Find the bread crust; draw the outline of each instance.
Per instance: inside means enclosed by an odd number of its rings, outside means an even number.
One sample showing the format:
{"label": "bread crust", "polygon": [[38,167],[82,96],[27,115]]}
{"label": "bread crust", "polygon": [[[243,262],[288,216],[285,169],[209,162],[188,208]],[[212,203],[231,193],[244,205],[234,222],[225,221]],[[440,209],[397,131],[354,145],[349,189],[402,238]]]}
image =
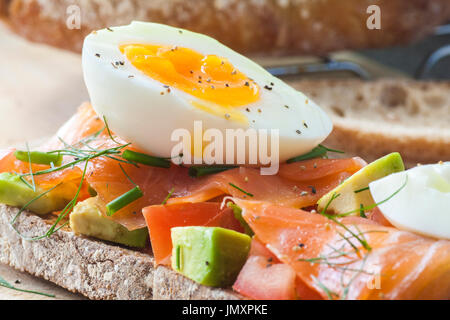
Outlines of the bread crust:
{"label": "bread crust", "polygon": [[388,153],[397,151],[401,154],[408,168],[419,164],[433,163],[450,160],[450,82],[430,82],[395,79],[383,79],[374,81],[348,80],[315,80],[292,82],[292,86],[303,92],[327,111],[332,118],[334,127],[333,131],[323,144],[346,152],[343,156],[360,156],[368,161],[372,161]]}
{"label": "bread crust", "polygon": [[153,298],[156,300],[206,300],[204,299],[213,300],[236,300],[243,299],[243,297],[229,289],[214,288],[201,285],[184,277],[181,275],[164,266],[159,266],[155,269],[154,276],[154,285]]}
{"label": "bread crust", "polygon": [[[231,0],[197,0],[193,1],[179,0],[61,0],[54,1],[37,0],[12,0],[9,9],[9,21],[14,30],[28,39],[75,51],[81,51],[83,39],[90,31],[108,26],[127,24],[133,20],[149,21],[163,23],[210,35],[241,53],[255,55],[278,55],[307,54],[322,55],[334,50],[383,47],[414,41],[430,33],[436,26],[450,19],[450,2],[446,0],[379,0],[375,2],[381,8],[381,30],[369,30],[366,25],[368,16],[367,7],[375,3],[371,0],[267,0],[253,1]],[[66,25],[68,7],[73,4],[78,5],[81,10],[81,28],[70,30]]]}

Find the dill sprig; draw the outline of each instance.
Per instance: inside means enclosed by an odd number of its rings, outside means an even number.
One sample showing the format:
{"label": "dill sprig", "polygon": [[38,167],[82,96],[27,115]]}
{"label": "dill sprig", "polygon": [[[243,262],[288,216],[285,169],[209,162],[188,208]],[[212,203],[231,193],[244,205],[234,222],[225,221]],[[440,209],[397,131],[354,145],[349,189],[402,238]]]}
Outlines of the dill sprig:
{"label": "dill sprig", "polygon": [[112,134],[109,127],[108,123],[105,116],[103,116],[103,118],[105,125],[106,129],[111,140],[117,144],[121,145],[120,144],[120,143],[116,141],[112,135]]}
{"label": "dill sprig", "polygon": [[334,298],[338,298],[339,296],[339,294],[331,290],[324,285],[319,279],[314,276],[312,276],[313,281],[325,292],[327,296],[330,300],[334,300]]}
{"label": "dill sprig", "polygon": [[34,241],[39,240],[50,236],[68,224],[68,221],[64,223],[58,227],[59,222],[66,217],[68,213],[70,213],[77,202],[83,183],[88,165],[88,161],[86,161],[80,183],[78,187],[77,191],[74,197],[65,207],[58,216],[54,223],[53,223],[45,234],[39,236],[29,237],[24,235],[16,228],[14,224],[19,216],[24,210],[21,209],[11,223],[11,225],[21,238],[25,239],[23,240]]}
{"label": "dill sprig", "polygon": [[[338,220],[336,215],[328,214],[326,212],[328,208],[334,200],[340,196],[340,194],[334,192],[331,197],[330,199],[320,213],[322,215],[330,220],[334,222],[341,227],[346,231],[352,235],[367,251],[370,251],[371,249],[370,245],[365,240],[361,238],[356,234],[349,228]],[[354,247],[355,251],[359,253],[359,249],[356,247]],[[351,245],[354,246],[353,242]]]}
{"label": "dill sprig", "polygon": [[393,193],[385,199],[377,203],[375,203],[366,207],[362,206],[359,208],[345,213],[339,214],[335,216],[342,217],[348,216],[354,213],[358,213],[360,214],[369,211],[382,204],[388,201],[394,197],[396,195],[403,189],[404,189],[407,184],[408,180],[408,176],[407,174],[404,183]]}
{"label": "dill sprig", "polygon": [[29,201],[22,207],[11,221],[10,224],[14,224],[19,216],[23,213],[22,212],[26,210],[30,205],[44,196],[62,184],[60,183],[49,189],[40,194]]}
{"label": "dill sprig", "polygon": [[[129,143],[115,147],[101,150],[94,149],[96,150],[90,150],[76,149],[79,153],[73,152],[69,152],[65,155],[70,155],[75,157],[73,161],[69,162],[58,167],[51,168],[34,172],[33,174],[34,176],[43,175],[51,173],[75,166],[80,163],[89,161],[103,156],[107,156],[115,154],[121,154],[121,150],[125,148],[131,144]],[[30,173],[26,173],[21,175],[21,176],[25,177],[30,175]],[[62,153],[64,151],[58,150]]]}
{"label": "dill sprig", "polygon": [[358,193],[369,190],[369,189],[368,185],[367,187],[361,188],[357,190],[354,191],[354,193]]}
{"label": "dill sprig", "polygon": [[14,286],[1,277],[0,278],[0,286],[13,290],[22,292],[40,295],[50,297],[55,298],[55,295],[32,290],[21,289]]}
{"label": "dill sprig", "polygon": [[32,184],[32,188],[35,193],[36,191],[36,187],[33,172],[32,168],[31,155],[28,143],[27,141],[26,145],[26,149],[28,158],[29,168],[29,173],[31,176]]}
{"label": "dill sprig", "polygon": [[[316,264],[322,264],[335,269],[341,271],[341,293],[340,295],[328,288],[321,282],[317,278],[313,277],[313,279],[316,283],[325,293],[330,300],[340,296],[340,299],[347,299],[351,285],[359,275],[363,273],[372,275],[375,273],[366,271],[364,267],[372,249],[364,235],[371,233],[385,233],[385,230],[375,230],[361,231],[356,224],[352,226],[356,229],[356,233],[337,219],[359,211],[361,215],[366,211],[370,210],[383,203],[387,202],[400,192],[407,185],[408,177],[406,177],[405,181],[400,188],[384,200],[367,207],[362,206],[356,210],[351,211],[343,214],[335,215],[327,214],[326,211],[333,201],[341,195],[337,193],[333,193],[330,199],[320,213],[322,215],[331,220],[350,234],[350,237],[337,230],[337,234],[341,237],[341,241],[345,241],[352,249],[351,251],[343,251],[345,243],[341,248],[337,249],[332,246],[328,245],[334,252],[329,255],[320,255],[316,257],[305,259],[297,259],[300,261]],[[361,255],[361,250],[351,240],[356,239],[362,247],[366,250],[366,254]],[[344,283],[344,277],[347,272],[353,272],[351,279],[346,283]],[[350,265],[361,261],[361,268],[354,268]],[[343,261],[331,261],[338,258],[348,257],[350,259]],[[350,257],[355,253],[357,257]]]}

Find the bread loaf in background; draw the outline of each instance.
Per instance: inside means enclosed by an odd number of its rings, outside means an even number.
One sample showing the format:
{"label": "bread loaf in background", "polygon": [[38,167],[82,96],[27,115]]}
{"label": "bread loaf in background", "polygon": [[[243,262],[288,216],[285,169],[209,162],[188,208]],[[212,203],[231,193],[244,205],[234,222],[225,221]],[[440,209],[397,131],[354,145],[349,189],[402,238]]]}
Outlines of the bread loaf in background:
{"label": "bread loaf in background", "polygon": [[290,84],[304,93],[326,110],[333,120],[334,124],[333,132],[324,143],[327,146],[347,151],[345,156],[354,155],[360,156],[370,162],[388,153],[396,151],[400,152],[407,166],[411,167],[419,163],[431,163],[450,160],[450,82],[424,82],[393,79],[388,81],[383,79],[378,81],[341,80],[296,81]]}
{"label": "bread loaf in background", "polygon": [[[435,26],[450,20],[450,1],[446,0],[269,0],[96,0],[0,0],[0,7],[8,5],[8,20],[12,28],[18,33],[33,41],[46,43],[55,46],[76,51],[81,51],[83,39],[90,31],[110,26],[127,24],[133,20],[152,21],[171,25],[210,35],[239,52],[248,55],[294,55],[305,54],[322,55],[334,50],[383,47],[411,42],[429,34]],[[381,30],[369,30],[366,24],[368,17],[367,8],[374,3],[381,8]],[[67,10],[70,5],[78,5],[81,11],[81,29],[71,29],[67,27],[66,22],[69,16]]]}

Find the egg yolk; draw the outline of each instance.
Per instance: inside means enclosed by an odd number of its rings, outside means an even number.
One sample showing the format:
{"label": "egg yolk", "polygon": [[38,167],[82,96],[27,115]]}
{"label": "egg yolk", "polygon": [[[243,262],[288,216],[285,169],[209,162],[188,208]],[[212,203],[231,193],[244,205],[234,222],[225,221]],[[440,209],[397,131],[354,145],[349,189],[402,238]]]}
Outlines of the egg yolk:
{"label": "egg yolk", "polygon": [[203,100],[211,102],[223,107],[240,107],[255,102],[259,99],[259,86],[236,68],[225,58],[214,55],[204,55],[192,49],[180,47],[139,44],[127,44],[119,46],[120,50],[134,66],[148,76],[168,86],[176,88]]}

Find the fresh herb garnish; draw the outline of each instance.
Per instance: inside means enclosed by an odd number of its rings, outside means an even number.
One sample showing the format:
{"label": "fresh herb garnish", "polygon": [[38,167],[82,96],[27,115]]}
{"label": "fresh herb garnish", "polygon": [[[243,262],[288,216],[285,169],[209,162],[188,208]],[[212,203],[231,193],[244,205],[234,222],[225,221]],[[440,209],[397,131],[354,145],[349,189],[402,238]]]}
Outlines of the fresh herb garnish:
{"label": "fresh herb garnish", "polygon": [[181,245],[177,245],[175,251],[176,252],[175,257],[175,264],[176,270],[180,270],[181,268]]}
{"label": "fresh herb garnish", "polygon": [[[15,225],[18,218],[33,202],[44,196],[58,186],[61,184],[59,184],[37,196],[22,207],[10,223],[12,227],[23,239],[32,241],[42,239],[50,236],[68,224],[68,221],[59,226],[59,224],[71,211],[76,204],[78,200],[84,181],[88,165],[91,160],[101,157],[107,157],[115,160],[119,162],[134,163],[114,157],[116,155],[120,155],[123,149],[127,147],[129,144],[118,145],[116,147],[104,149],[96,149],[90,146],[89,143],[95,140],[106,128],[102,128],[102,129],[72,145],[70,145],[60,138],[59,139],[64,145],[66,149],[54,150],[47,153],[59,153],[57,154],[72,156],[74,160],[60,166],[38,171],[33,173],[32,171],[20,175],[21,180],[27,183],[25,177],[29,176],[33,177],[37,175],[43,175],[59,171],[68,168],[72,168],[80,163],[84,163],[84,167],[78,188],[73,199],[68,203],[58,216],[56,220],[46,233],[40,236],[28,237],[22,234]],[[77,146],[83,146],[86,148],[80,148]]]}
{"label": "fresh herb garnish", "polygon": [[173,189],[172,187],[168,194],[165,198],[161,204],[164,205],[166,204],[169,199],[172,195],[174,191],[174,187]]}
{"label": "fresh herb garnish", "polygon": [[111,140],[117,144],[121,145],[120,144],[120,143],[116,141],[112,135],[111,131],[108,124],[105,116],[103,116],[103,118],[105,125],[106,129]]}
{"label": "fresh herb garnish", "polygon": [[365,214],[364,205],[362,204],[360,204],[360,217],[364,218],[368,218],[367,217]]}
{"label": "fresh herb garnish", "polygon": [[10,223],[13,224],[14,224],[17,219],[21,214],[24,211],[33,203],[41,198],[62,184],[58,184],[53,187],[49,189],[38,195],[25,204],[18,212],[15,216]]}
{"label": "fresh herb garnish", "polygon": [[143,194],[141,190],[141,189],[137,186],[132,189],[118,197],[113,200],[106,205],[106,215],[111,216],[115,213],[129,204],[142,197],[143,197]]}
{"label": "fresh herb garnish", "polygon": [[169,160],[162,158],[151,156],[146,154],[133,151],[129,150],[125,150],[122,154],[122,158],[123,158],[129,161],[146,165],[150,166],[166,168],[170,168],[171,164]]}
{"label": "fresh herb garnish", "polygon": [[17,291],[34,294],[50,297],[55,298],[55,295],[32,290],[21,289],[14,286],[1,277],[0,278],[0,286]]}
{"label": "fresh herb garnish", "polygon": [[290,163],[291,163],[312,159],[322,157],[327,157],[327,152],[341,153],[345,153],[344,151],[336,150],[328,148],[320,144],[308,153],[289,159],[285,162]]}
{"label": "fresh herb garnish", "polygon": [[[31,155],[29,148],[28,142],[27,144],[26,142],[27,154],[29,166],[29,173],[31,176],[32,184],[32,188],[35,193],[36,191],[36,187],[33,172],[32,168]],[[24,178],[23,180],[25,180]]]}
{"label": "fresh herb garnish", "polygon": [[[23,239],[33,241],[42,239],[46,237],[49,237],[56,232],[67,225],[68,221],[57,227],[61,220],[65,218],[71,211],[76,204],[78,200],[79,195],[82,188],[83,182],[86,172],[88,164],[88,161],[86,161],[79,186],[74,197],[65,207],[58,216],[54,223],[48,230],[45,234],[39,236],[29,237],[23,235],[14,225],[17,219],[24,210],[23,207],[15,217],[10,223],[13,228]],[[52,189],[45,191],[48,192]],[[34,200],[38,198],[37,196]]]}
{"label": "fresh herb garnish", "polygon": [[14,154],[17,159],[21,161],[26,162],[37,164],[49,165],[53,164],[55,166],[60,166],[62,162],[62,155],[58,153],[52,153],[36,151],[23,151],[17,150]]}
{"label": "fresh herb garnish", "polygon": [[362,188],[354,191],[354,193],[359,193],[364,191],[369,190],[369,187],[364,187],[366,188]]}
{"label": "fresh herb garnish", "polygon": [[[360,208],[340,215],[331,215],[326,213],[329,206],[341,194],[333,193],[330,199],[320,214],[331,220],[346,231],[350,235],[348,236],[337,230],[337,233],[345,243],[339,250],[329,245],[328,246],[334,251],[329,255],[322,255],[307,259],[298,259],[298,261],[302,261],[310,263],[320,264],[324,264],[336,270],[341,270],[341,290],[340,294],[334,292],[328,288],[316,278],[313,278],[319,288],[323,290],[329,299],[339,298],[343,299],[347,298],[352,283],[357,278],[359,274],[364,273],[373,275],[374,274],[363,269],[369,255],[372,249],[364,235],[371,233],[386,233],[386,230],[375,230],[361,231],[356,224],[352,226],[356,229],[356,233],[337,219],[343,217],[355,212],[359,212],[362,217],[366,218],[365,211],[370,210],[379,205],[389,200],[401,191],[407,185],[407,177],[403,185],[391,195],[382,201],[370,206],[365,207],[361,204]],[[350,280],[345,283],[344,278],[346,272],[352,272],[354,273]],[[354,238],[365,249],[365,253],[359,249],[357,245],[352,242]],[[352,250],[344,252],[345,244],[349,245]],[[359,262],[361,261],[360,267],[355,268],[352,265]],[[333,259],[338,259],[348,257],[348,260],[342,260],[333,261]]]}
{"label": "fresh herb garnish", "polygon": [[[78,151],[69,151],[65,150],[66,154],[74,156],[77,155],[74,160],[63,165],[58,167],[46,169],[32,173],[27,173],[20,175],[24,177],[31,175],[35,175],[34,176],[47,174],[62,170],[64,169],[73,167],[78,164],[83,162],[87,162],[99,157],[112,155],[121,153],[121,150],[130,145],[129,144],[126,144],[107,149],[100,150],[96,149],[91,150],[79,149],[75,149]],[[59,150],[60,153],[63,154],[64,150]]]}
{"label": "fresh herb garnish", "polygon": [[230,182],[229,185],[235,188],[245,194],[251,197],[255,196],[254,195],[246,191],[241,188]]}
{"label": "fresh herb garnish", "polygon": [[119,166],[124,174],[127,178],[135,187],[127,192],[121,195],[107,204],[106,207],[106,212],[108,216],[112,216],[114,213],[140,198],[144,195],[143,193],[137,184],[133,182],[133,181],[128,175],[120,164],[119,165]]}
{"label": "fresh herb garnish", "polygon": [[360,213],[361,211],[362,210],[366,212],[371,210],[380,205],[388,201],[400,192],[406,185],[408,181],[408,177],[407,175],[405,181],[400,188],[395,191],[395,192],[385,199],[377,203],[375,203],[366,207],[361,207],[357,209],[344,213],[340,214],[335,215],[339,217],[344,217],[350,215],[354,213]]}
{"label": "fresh herb garnish", "polygon": [[328,298],[328,299],[333,300],[338,297],[339,297],[339,295],[326,287],[323,283],[319,281],[320,280],[315,277],[316,276],[312,276],[313,281],[325,292]]}
{"label": "fresh herb garnish", "polygon": [[199,177],[203,176],[217,173],[232,169],[237,168],[237,166],[193,166],[188,169],[189,176],[194,177]]}

